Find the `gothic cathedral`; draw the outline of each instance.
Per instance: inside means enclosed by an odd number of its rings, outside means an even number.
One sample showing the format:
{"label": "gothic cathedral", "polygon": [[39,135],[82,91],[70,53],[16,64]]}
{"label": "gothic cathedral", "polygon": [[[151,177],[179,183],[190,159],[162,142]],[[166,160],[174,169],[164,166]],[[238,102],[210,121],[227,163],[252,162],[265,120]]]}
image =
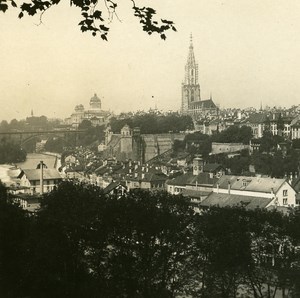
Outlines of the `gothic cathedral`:
{"label": "gothic cathedral", "polygon": [[196,62],[194,54],[194,50],[193,45],[192,36],[191,34],[190,41],[189,52],[187,62],[185,66],[185,75],[184,80],[182,84],[182,97],[181,110],[182,114],[188,114],[194,116],[195,118],[199,118],[204,117],[210,115],[212,116],[217,115],[217,107],[211,98],[207,100],[201,100],[200,89],[200,85],[198,81],[198,65]]}

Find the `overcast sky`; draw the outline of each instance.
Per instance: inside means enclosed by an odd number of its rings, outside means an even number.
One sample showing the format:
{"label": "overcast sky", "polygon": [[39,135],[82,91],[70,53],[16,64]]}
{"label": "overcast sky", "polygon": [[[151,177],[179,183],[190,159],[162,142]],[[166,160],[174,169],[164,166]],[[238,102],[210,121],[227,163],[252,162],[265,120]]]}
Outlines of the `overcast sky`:
{"label": "overcast sky", "polygon": [[178,32],[170,32],[164,42],[156,35],[149,36],[143,32],[138,21],[131,15],[131,1],[122,0],[118,11],[121,22],[116,20],[112,23],[108,43],[87,33],[83,34],[77,25],[80,20],[80,11],[74,7],[70,8],[67,1],[47,11],[43,17],[43,25],[36,26],[40,18],[24,17],[21,21],[17,17],[17,11],[12,9],[4,14],[0,12],[0,42],[1,56],[0,79],[0,97],[1,101],[0,120],[22,119],[29,116],[32,108],[36,116],[42,115],[65,118],[71,114],[76,104],[82,103],[87,108],[90,99],[95,92],[102,100],[102,109],[117,112],[145,109],[155,106],[155,100],[159,109],[168,110],[179,110],[181,100],[181,85],[184,75],[184,67],[188,53],[189,35],[193,34],[195,56],[199,66],[199,77],[202,99],[208,98],[211,91],[216,103],[223,107],[259,107],[261,101],[266,105],[289,106],[300,103],[299,97],[300,91],[300,0],[222,0],[168,0],[152,1],[136,0],[137,4],[155,7],[160,17],[170,19],[175,22]]}

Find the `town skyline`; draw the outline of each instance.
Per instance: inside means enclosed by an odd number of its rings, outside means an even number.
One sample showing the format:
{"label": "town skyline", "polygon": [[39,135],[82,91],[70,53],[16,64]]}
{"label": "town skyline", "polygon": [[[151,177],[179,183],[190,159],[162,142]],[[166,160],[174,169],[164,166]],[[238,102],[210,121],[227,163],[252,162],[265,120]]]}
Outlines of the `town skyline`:
{"label": "town skyline", "polygon": [[154,4],[159,16],[174,20],[178,32],[168,34],[165,42],[157,36],[149,36],[143,32],[134,18],[129,16],[129,7],[120,7],[122,23],[114,20],[107,43],[82,33],[77,25],[80,16],[77,10],[65,4],[45,12],[42,25],[36,27],[39,19],[27,17],[19,21],[14,11],[9,11],[1,15],[0,24],[4,29],[0,34],[1,46],[5,57],[0,74],[0,96],[5,105],[0,112],[0,118],[5,120],[22,119],[30,115],[32,108],[35,115],[45,115],[50,118],[64,118],[73,112],[74,106],[78,104],[86,105],[95,92],[101,98],[104,110],[110,110],[116,113],[151,109],[157,104],[158,109],[175,111],[180,109],[181,99],[181,84],[184,78],[184,67],[187,59],[190,33],[192,33],[196,60],[199,66],[199,79],[202,99],[206,99],[212,94],[214,101],[222,108],[238,107],[243,108],[251,106],[258,109],[261,105],[289,107],[297,103],[300,89],[297,80],[300,69],[300,64],[297,59],[300,45],[299,40],[299,4],[295,1],[287,1],[273,5],[272,1],[241,3],[233,1],[191,2],[182,5],[179,1]]}

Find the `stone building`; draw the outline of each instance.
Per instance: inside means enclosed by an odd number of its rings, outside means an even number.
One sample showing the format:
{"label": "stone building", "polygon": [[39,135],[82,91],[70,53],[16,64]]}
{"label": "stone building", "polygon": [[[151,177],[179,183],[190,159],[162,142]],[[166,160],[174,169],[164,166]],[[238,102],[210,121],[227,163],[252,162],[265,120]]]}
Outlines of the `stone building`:
{"label": "stone building", "polygon": [[132,129],[126,124],[121,130],[121,134],[116,134],[112,133],[109,127],[105,130],[105,144],[103,152],[106,157],[112,156],[121,161],[125,161],[127,159],[131,159],[142,163],[147,162],[156,157],[172,149],[173,144],[175,140],[183,140],[186,134],[182,133],[176,133],[154,134],[141,134],[140,129],[137,127]]}
{"label": "stone building", "polygon": [[76,128],[81,124],[83,120],[87,120],[91,122],[93,126],[104,124],[110,113],[101,109],[102,105],[100,98],[95,93],[94,95],[90,100],[88,109],[85,109],[83,105],[81,104],[75,106],[75,110],[74,111],[69,118],[65,119],[66,124],[70,125]]}
{"label": "stone building", "polygon": [[198,65],[195,59],[192,39],[192,35],[191,37],[187,62],[185,66],[185,75],[184,80],[182,84],[182,93],[181,112],[184,114],[188,114],[193,116],[193,118],[199,118],[207,116],[217,116],[218,112],[218,109],[211,97],[206,100],[201,100],[200,85],[198,79]]}

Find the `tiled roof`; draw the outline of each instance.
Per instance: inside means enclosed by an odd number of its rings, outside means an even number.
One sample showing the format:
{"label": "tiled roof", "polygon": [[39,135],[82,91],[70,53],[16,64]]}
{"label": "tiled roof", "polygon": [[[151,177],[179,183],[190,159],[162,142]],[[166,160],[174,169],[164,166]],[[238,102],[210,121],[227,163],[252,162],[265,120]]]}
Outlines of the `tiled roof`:
{"label": "tiled roof", "polygon": [[217,108],[215,104],[212,99],[206,99],[208,100],[203,100],[192,102],[190,103],[190,107],[193,108],[193,106],[199,106],[201,108],[205,109],[209,109],[213,108],[213,109]]}
{"label": "tiled roof", "polygon": [[[161,181],[165,181],[167,180],[167,176],[161,173],[146,172],[146,173],[138,173],[137,177],[133,176],[134,177],[127,177],[127,180],[132,181],[137,181],[150,182]],[[142,175],[144,174],[144,178]]]}
{"label": "tiled roof", "polygon": [[273,199],[271,198],[266,198],[250,196],[246,196],[230,194],[217,193],[213,192],[205,199],[204,199],[200,205],[205,207],[216,206],[222,207],[231,206],[231,207],[236,206],[243,206],[247,209],[265,208]]}
{"label": "tiled roof", "polygon": [[240,190],[256,192],[260,192],[269,193],[273,189],[274,193],[276,193],[282,185],[286,180],[287,179],[279,179],[267,177],[258,177],[238,176],[224,175],[218,180],[219,188],[224,189],[228,189],[228,185],[230,182],[230,186],[232,190]]}
{"label": "tiled roof", "polygon": [[[26,175],[27,179],[32,180],[39,180],[40,178],[40,169],[25,169],[20,173],[19,178],[20,178],[24,175]],[[57,179],[62,179],[62,178],[59,172],[55,169],[43,169],[43,178],[44,180]]]}
{"label": "tiled roof", "polygon": [[294,179],[293,178],[292,185],[292,186],[295,190],[295,191],[299,193],[300,191],[300,175],[298,178]]}
{"label": "tiled roof", "polygon": [[206,172],[213,172],[220,168],[224,168],[223,167],[221,164],[215,163],[207,163],[209,164],[205,164],[203,168],[203,171]]}
{"label": "tiled roof", "polygon": [[248,118],[247,120],[246,118],[246,122],[257,124],[258,123],[264,123],[267,119],[267,115],[262,113],[253,113],[255,114],[250,114]]}
{"label": "tiled roof", "polygon": [[185,186],[186,185],[207,185],[212,187],[218,180],[217,178],[211,178],[209,174],[210,173],[201,173],[198,175],[193,175],[193,173],[187,173],[182,175],[181,175],[171,180],[168,180],[167,183],[169,185]]}
{"label": "tiled roof", "polygon": [[109,193],[114,189],[119,186],[121,186],[125,188],[127,188],[123,183],[119,182],[112,182],[105,188],[103,189],[105,190],[103,190],[105,194],[108,194]]}
{"label": "tiled roof", "polygon": [[182,192],[182,195],[186,197],[195,197],[200,198],[202,196],[207,196],[212,192],[204,191],[188,189],[184,189]]}

